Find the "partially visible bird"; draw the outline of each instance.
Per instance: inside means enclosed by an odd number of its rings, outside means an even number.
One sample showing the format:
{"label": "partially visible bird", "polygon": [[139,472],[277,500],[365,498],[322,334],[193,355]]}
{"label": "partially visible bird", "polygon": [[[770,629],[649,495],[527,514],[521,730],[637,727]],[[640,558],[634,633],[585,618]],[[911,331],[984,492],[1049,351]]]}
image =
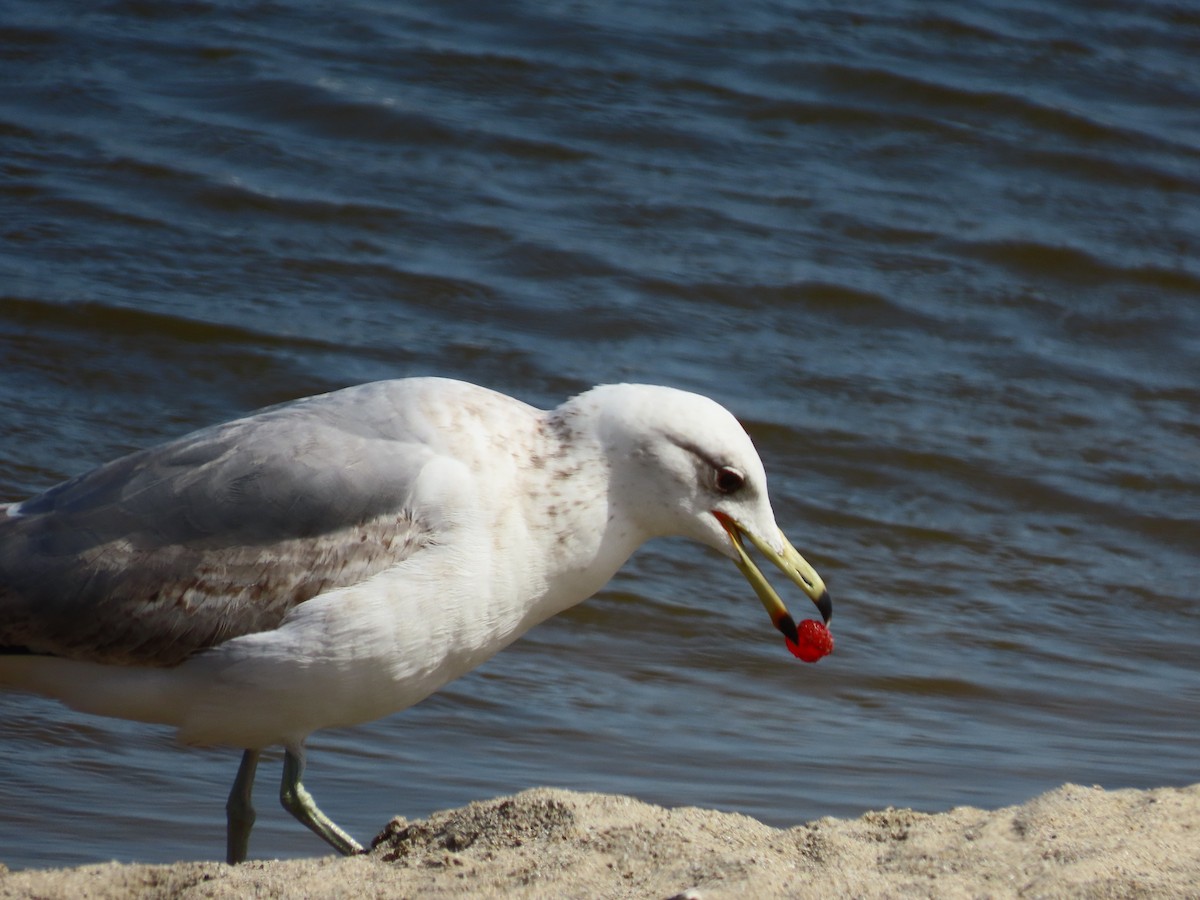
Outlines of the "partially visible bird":
{"label": "partially visible bird", "polygon": [[780,568],[830,619],[831,604],[822,580],[781,533],[771,509],[763,466],[748,436],[730,413],[708,398],[665,387],[625,384],[596,387],[547,412],[476,385],[431,377],[371,383],[276,406],[113,461],[25,501],[0,507],[0,686],[51,696],[85,712],[174,726],[184,743],[229,745],[245,750],[228,801],[227,860],[244,860],[254,817],[250,794],[261,750],[277,744],[285,749],[281,800],[290,813],[343,854],[360,852],[362,846],[322,813],[302,784],[305,739],[316,729],[361,723],[407,708],[488,659],[534,625],[596,593],[642,543],[656,536],[685,535],[721,551],[740,567],[780,631],[795,641],[797,625],[746,552],[745,540]]}

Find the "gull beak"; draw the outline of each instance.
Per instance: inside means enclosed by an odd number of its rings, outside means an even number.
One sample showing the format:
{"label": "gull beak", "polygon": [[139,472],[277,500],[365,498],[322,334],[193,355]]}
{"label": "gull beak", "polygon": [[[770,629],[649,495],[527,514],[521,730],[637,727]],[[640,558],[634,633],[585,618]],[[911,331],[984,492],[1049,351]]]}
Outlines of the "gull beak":
{"label": "gull beak", "polygon": [[742,527],[736,520],[724,513],[714,510],[713,514],[728,534],[738,556],[736,564],[763,604],[777,629],[786,637],[794,642],[798,640],[796,624],[780,597],[748,555],[743,544],[743,538],[747,538],[764,556],[772,562],[812,600],[821,614],[824,622],[828,623],[832,614],[832,606],[829,594],[821,578],[780,531],[782,553],[778,552],[751,531]]}

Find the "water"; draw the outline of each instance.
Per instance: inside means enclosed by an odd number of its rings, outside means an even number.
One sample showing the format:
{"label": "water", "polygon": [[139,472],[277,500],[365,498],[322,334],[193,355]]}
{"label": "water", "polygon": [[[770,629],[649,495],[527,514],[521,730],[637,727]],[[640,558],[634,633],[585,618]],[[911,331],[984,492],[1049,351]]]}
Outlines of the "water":
{"label": "water", "polygon": [[[461,377],[549,406],[597,381],[664,382],[714,395],[743,418],[766,460],[779,521],[833,590],[838,653],[814,667],[792,661],[734,566],[680,540],[649,544],[606,590],[419,707],[388,720],[313,737],[308,784],[329,814],[362,839],[398,812],[411,816],[541,784],[737,810],[779,825],[895,804],[925,809],[1015,803],[1067,781],[1141,787],[1198,781],[1200,582],[1200,16],[1184,5],[1031,3],[714,4],[464,3],[240,4],[9,0],[0,18],[0,497],[20,498],[121,453],[279,400],[362,381],[423,373]],[[0,694],[0,859],[12,867],[221,857],[224,799],[236,768],[236,751],[177,749],[165,730],[73,714],[48,701]],[[274,803],[275,762],[261,769],[252,855],[289,857],[325,852]]]}

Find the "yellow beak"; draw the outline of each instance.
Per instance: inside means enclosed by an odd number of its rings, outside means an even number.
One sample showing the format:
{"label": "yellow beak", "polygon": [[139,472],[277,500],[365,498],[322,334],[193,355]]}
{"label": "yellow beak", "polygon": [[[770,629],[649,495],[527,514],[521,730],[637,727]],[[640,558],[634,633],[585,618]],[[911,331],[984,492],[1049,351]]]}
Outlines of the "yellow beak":
{"label": "yellow beak", "polygon": [[777,552],[754,533],[742,527],[736,520],[724,513],[714,510],[713,514],[729,535],[732,543],[738,554],[736,564],[763,604],[776,628],[793,642],[798,640],[795,621],[779,596],[746,552],[742,538],[746,538],[768,559],[773,563],[811,599],[821,613],[824,622],[828,623],[832,614],[831,599],[822,579],[781,532],[780,537],[783,547],[782,553]]}

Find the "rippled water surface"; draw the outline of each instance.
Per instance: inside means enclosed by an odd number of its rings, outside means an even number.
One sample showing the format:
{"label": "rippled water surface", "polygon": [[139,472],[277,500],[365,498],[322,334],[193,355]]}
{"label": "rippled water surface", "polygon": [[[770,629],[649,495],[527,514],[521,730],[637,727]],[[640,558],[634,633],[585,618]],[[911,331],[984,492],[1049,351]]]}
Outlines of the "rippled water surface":
{"label": "rippled water surface", "polygon": [[[599,381],[668,382],[717,397],[744,420],[766,461],[779,522],[832,587],[838,653],[814,667],[791,660],[738,572],[717,554],[678,540],[649,544],[607,589],[420,706],[388,720],[313,737],[307,783],[329,814],[362,839],[387,821],[542,784],[738,810],[780,825],[885,806],[1007,805],[1069,780],[1115,787],[1194,783],[1200,776],[1200,610],[1200,17],[1187,4],[951,3],[648,3],[275,3],[12,0],[0,9],[0,498],[18,499],[119,454],[276,401],[367,380],[426,373],[465,378],[546,406]],[[236,751],[181,749],[159,728],[76,715],[46,700],[0,694],[0,860],[14,867],[219,857]],[[275,762],[261,770],[253,855],[312,856],[325,848],[274,804]]]}

